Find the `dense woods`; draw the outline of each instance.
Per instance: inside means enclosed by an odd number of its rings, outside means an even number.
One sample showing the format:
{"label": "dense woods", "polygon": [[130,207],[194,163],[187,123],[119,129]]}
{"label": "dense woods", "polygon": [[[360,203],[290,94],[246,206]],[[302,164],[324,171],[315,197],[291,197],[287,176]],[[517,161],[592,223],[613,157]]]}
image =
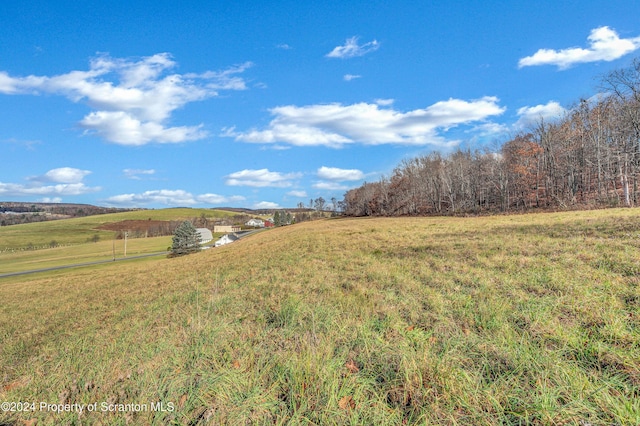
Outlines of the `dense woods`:
{"label": "dense woods", "polygon": [[638,176],[640,169],[640,57],[628,67],[613,71],[601,77],[597,97],[581,100],[568,110],[564,117],[552,122],[540,118],[527,132],[521,132],[502,144],[498,151],[461,149],[446,155],[435,152],[402,162],[390,175],[347,192],[344,199],[344,214],[357,216],[388,215],[458,214],[521,210],[536,208],[574,208],[606,206],[637,206],[640,201]]}

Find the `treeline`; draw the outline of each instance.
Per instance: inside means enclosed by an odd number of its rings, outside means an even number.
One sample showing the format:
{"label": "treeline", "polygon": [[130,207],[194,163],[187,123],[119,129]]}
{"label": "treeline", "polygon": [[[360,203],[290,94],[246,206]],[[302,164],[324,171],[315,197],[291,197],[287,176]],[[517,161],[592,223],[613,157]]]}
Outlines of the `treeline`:
{"label": "treeline", "polygon": [[20,224],[87,216],[130,211],[136,209],[131,209],[100,207],[86,204],[58,203],[6,202],[0,202],[0,226],[6,226]]}
{"label": "treeline", "polygon": [[606,206],[637,206],[640,200],[638,177],[640,169],[640,59],[636,59],[630,67],[613,71],[601,78],[599,95],[589,100],[581,100],[558,121],[548,122],[540,118],[527,133],[521,133],[504,143],[498,151],[460,149],[449,155],[433,153],[402,162],[391,175],[346,192],[344,200],[344,214],[357,216],[384,215],[475,214],[486,212],[522,210],[537,208],[574,208]]}

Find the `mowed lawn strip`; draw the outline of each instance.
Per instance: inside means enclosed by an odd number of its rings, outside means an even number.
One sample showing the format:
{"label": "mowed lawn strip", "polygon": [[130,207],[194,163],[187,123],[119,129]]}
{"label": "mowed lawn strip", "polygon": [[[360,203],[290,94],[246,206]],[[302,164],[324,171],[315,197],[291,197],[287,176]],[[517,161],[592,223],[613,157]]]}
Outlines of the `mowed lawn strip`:
{"label": "mowed lawn strip", "polygon": [[[0,412],[0,423],[35,420],[40,424],[173,424],[607,424],[640,425],[640,215],[633,209],[595,211],[472,218],[387,218],[325,220],[274,229],[220,248],[180,258],[104,266],[46,278],[0,281],[0,400],[87,404],[98,402],[98,413]],[[121,411],[101,412],[102,404]]]}

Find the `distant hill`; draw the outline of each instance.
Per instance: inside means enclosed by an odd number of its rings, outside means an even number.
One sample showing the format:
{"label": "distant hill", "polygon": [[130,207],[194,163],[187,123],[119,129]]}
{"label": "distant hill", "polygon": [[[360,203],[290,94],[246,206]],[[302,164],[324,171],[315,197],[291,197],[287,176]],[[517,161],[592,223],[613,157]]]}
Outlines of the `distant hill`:
{"label": "distant hill", "polygon": [[0,201],[0,226],[5,226],[26,223],[40,222],[44,221],[96,215],[140,210],[144,209],[129,209],[106,207],[102,207],[86,204],[62,203],[42,203],[26,202]]}

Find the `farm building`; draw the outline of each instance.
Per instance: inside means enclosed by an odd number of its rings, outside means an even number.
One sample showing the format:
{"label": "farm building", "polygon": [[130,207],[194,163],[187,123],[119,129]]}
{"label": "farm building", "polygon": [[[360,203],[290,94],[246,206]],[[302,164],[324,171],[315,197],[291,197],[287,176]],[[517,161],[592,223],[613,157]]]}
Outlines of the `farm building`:
{"label": "farm building", "polygon": [[239,239],[239,238],[236,234],[230,233],[232,234],[226,234],[224,235],[219,239],[215,242],[215,247],[217,247],[231,243]]}
{"label": "farm building", "polygon": [[259,227],[264,227],[265,225],[264,221],[260,219],[256,219],[254,218],[245,223],[246,226]]}
{"label": "farm building", "polygon": [[201,244],[204,244],[209,242],[212,241],[213,237],[211,230],[207,228],[196,228],[196,230],[199,235],[201,240]]}
{"label": "farm building", "polygon": [[224,233],[237,232],[241,230],[241,226],[225,225],[215,225],[214,228],[213,232],[216,233]]}

